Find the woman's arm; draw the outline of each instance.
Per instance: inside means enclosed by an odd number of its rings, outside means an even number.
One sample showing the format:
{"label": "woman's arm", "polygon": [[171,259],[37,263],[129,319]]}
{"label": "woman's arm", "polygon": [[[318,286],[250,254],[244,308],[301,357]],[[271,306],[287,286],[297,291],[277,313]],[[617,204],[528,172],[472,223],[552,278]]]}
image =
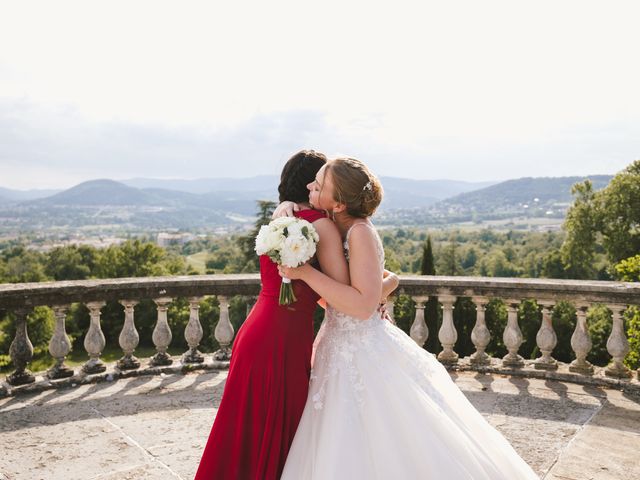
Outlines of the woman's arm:
{"label": "woman's arm", "polygon": [[319,241],[316,247],[316,255],[323,273],[327,275],[335,281],[348,285],[350,282],[348,266],[343,251],[342,243],[340,234],[335,224],[327,218],[320,218],[312,223],[319,236]]}
{"label": "woman's arm", "polygon": [[272,214],[272,219],[284,216],[290,217],[294,217],[294,212],[301,210],[300,205],[294,202],[288,201],[284,201],[277,205]]}
{"label": "woman's arm", "polygon": [[346,285],[336,281],[307,264],[297,268],[278,267],[281,275],[291,279],[301,279],[336,309],[348,315],[362,319],[369,319],[379,305],[382,288],[382,282],[383,270],[379,262],[372,260],[378,258],[378,240],[370,227],[364,228],[353,228],[349,237],[350,255],[349,270],[351,285]]}
{"label": "woman's arm", "polygon": [[383,273],[382,292],[382,299],[381,303],[385,303],[388,296],[397,288],[399,284],[399,280],[398,276],[394,273],[385,269]]}

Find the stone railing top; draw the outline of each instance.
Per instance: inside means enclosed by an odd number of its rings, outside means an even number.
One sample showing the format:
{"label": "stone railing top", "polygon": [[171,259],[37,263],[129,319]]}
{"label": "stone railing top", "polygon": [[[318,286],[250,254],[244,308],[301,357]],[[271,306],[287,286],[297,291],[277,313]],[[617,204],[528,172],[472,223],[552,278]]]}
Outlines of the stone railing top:
{"label": "stone railing top", "polygon": [[[146,277],[12,284],[0,284],[0,308],[10,308],[33,307],[41,305],[61,305],[77,302],[81,302],[168,297],[185,297],[207,295],[258,295],[260,287],[260,278],[258,274],[217,274],[209,275]],[[576,303],[600,302],[605,303],[640,304],[640,284],[621,282],[516,278],[404,275],[400,277],[400,288],[405,294],[429,296],[444,295],[493,297],[518,300],[529,298],[540,300],[570,300]]]}
{"label": "stone railing top", "polygon": [[412,295],[441,295],[499,297],[497,298],[519,300],[525,298],[533,298],[539,300],[570,300],[574,302],[595,302],[629,304],[640,304],[640,284],[624,282],[543,279],[515,278],[448,276],[401,276],[400,287],[405,293]]}
{"label": "stone railing top", "polygon": [[210,275],[144,277],[48,282],[13,284],[0,284],[0,307],[9,308],[32,307],[42,305],[61,305],[78,302],[167,297],[186,297],[206,295],[258,295],[260,288],[260,276],[256,274],[216,274]]}

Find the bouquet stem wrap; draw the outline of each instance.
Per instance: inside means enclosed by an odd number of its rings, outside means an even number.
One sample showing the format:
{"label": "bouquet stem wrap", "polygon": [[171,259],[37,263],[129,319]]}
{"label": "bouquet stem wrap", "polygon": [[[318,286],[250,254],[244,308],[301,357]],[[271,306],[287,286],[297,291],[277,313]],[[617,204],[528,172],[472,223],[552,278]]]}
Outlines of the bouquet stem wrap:
{"label": "bouquet stem wrap", "polygon": [[279,305],[288,305],[297,301],[293,290],[293,286],[291,280],[283,276],[279,296]]}

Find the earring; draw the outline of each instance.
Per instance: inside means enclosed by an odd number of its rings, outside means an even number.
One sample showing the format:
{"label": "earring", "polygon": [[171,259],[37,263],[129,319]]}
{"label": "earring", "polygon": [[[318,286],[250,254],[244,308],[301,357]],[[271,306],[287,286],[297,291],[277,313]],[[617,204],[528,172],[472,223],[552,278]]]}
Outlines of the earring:
{"label": "earring", "polygon": [[335,221],[335,211],[333,210],[331,210],[331,217],[332,221],[336,222]]}

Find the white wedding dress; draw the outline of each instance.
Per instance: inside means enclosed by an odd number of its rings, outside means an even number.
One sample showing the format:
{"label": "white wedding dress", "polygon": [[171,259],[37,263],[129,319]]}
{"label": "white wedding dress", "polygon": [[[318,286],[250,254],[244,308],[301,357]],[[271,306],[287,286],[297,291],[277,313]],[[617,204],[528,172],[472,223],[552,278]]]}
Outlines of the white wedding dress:
{"label": "white wedding dress", "polygon": [[[419,347],[409,336],[376,313],[367,320],[360,320],[343,314],[328,306],[326,317],[315,340],[309,396],[283,471],[282,480],[417,480],[539,480],[537,476],[500,433],[491,426],[466,398],[434,355]],[[380,261],[384,264],[384,253],[380,242]],[[345,252],[348,259],[348,243],[345,241]]]}

